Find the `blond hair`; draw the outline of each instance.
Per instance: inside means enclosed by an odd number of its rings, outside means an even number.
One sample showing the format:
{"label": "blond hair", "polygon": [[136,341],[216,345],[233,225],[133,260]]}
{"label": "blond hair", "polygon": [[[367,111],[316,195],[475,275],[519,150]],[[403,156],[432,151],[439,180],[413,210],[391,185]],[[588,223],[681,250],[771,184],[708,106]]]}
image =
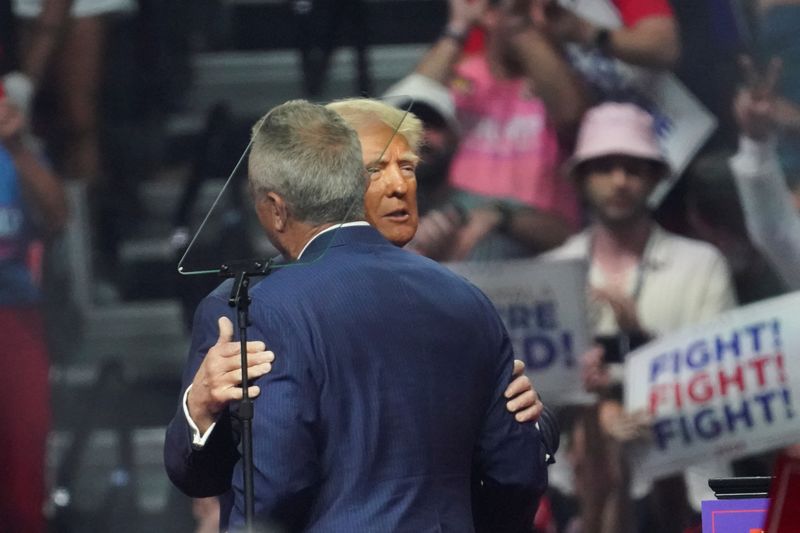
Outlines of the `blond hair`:
{"label": "blond hair", "polygon": [[412,151],[416,153],[419,149],[423,138],[423,123],[413,113],[397,108],[379,100],[364,98],[349,98],[335,101],[326,105],[326,107],[336,112],[353,128],[357,130],[376,121],[380,121],[404,137]]}

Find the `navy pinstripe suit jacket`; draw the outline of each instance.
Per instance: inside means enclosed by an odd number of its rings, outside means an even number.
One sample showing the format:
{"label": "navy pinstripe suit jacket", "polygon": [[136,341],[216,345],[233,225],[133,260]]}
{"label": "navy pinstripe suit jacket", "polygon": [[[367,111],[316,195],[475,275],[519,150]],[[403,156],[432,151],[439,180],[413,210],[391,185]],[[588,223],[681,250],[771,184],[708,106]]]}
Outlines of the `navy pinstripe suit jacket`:
{"label": "navy pinstripe suit jacket", "polygon": [[[547,479],[539,431],[531,424],[519,425],[505,407],[503,392],[511,378],[513,356],[507,334],[491,303],[473,286],[437,263],[394,247],[370,226],[342,228],[313,240],[300,264],[279,269],[251,290],[249,340],[262,339],[277,356],[271,373],[257,380],[262,392],[256,400],[253,424],[256,515],[260,520],[294,531],[335,532],[469,532],[476,529],[495,532],[527,530]],[[164,456],[171,479],[188,494],[200,496],[229,492],[230,526],[242,525],[244,508],[242,469],[229,428],[230,417],[223,417],[203,451],[192,451],[185,420],[180,408],[168,430]],[[224,286],[205,299],[196,313],[190,360],[184,373],[184,388],[188,386],[208,348],[217,340],[217,319],[222,313],[232,318]]]}

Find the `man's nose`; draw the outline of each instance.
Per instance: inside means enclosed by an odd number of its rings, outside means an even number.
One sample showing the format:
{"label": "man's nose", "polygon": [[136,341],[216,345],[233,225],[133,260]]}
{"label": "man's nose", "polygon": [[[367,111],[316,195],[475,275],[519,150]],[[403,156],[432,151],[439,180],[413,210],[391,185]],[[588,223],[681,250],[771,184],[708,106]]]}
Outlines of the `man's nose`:
{"label": "man's nose", "polygon": [[630,174],[623,166],[619,165],[615,165],[611,171],[611,179],[613,184],[617,186],[625,186],[630,178]]}
{"label": "man's nose", "polygon": [[390,196],[402,196],[406,194],[408,190],[408,184],[400,168],[396,165],[392,165],[386,169],[385,179],[387,180],[387,189]]}

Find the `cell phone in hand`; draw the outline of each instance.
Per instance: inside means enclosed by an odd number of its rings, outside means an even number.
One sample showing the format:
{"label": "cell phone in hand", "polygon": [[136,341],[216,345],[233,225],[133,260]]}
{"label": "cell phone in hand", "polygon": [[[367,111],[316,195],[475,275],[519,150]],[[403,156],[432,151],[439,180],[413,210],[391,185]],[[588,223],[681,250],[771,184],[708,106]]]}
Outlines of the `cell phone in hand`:
{"label": "cell phone in hand", "polygon": [[594,338],[595,343],[603,347],[604,355],[603,359],[605,363],[623,363],[627,354],[650,341],[651,337],[641,332],[633,332],[625,335],[619,334],[598,336]]}
{"label": "cell phone in hand", "polygon": [[621,348],[621,340],[619,335],[604,335],[595,337],[594,342],[603,348],[603,363],[621,363],[623,356]]}

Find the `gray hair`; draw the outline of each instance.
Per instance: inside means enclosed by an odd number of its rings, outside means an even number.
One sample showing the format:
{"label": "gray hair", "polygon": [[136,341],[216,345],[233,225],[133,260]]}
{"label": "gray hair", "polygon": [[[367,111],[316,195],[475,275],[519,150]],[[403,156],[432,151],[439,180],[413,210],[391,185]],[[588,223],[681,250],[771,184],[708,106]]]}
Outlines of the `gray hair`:
{"label": "gray hair", "polygon": [[273,191],[283,197],[292,216],[299,220],[315,224],[360,220],[364,218],[363,199],[368,182],[362,161],[361,146],[355,131],[335,112],[324,107],[301,100],[293,100],[273,108],[253,126],[252,143],[248,164],[250,186],[255,195]]}

